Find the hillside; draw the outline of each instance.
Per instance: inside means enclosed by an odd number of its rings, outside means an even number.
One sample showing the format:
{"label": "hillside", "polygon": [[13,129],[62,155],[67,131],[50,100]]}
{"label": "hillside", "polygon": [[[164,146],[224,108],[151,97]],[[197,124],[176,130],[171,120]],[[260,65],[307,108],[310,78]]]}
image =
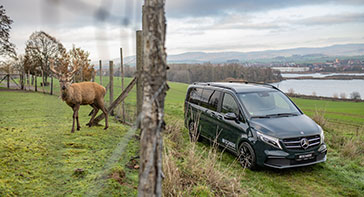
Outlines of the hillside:
{"label": "hillside", "polygon": [[[276,50],[271,50],[248,52],[208,52],[210,53],[202,52],[190,52],[179,54],[168,54],[167,59],[168,63],[185,63],[189,64],[198,63],[205,63],[207,62],[216,63],[237,62],[235,61],[246,62],[296,62],[300,63],[305,62],[312,62],[312,60],[323,62],[327,60],[335,60],[336,57],[343,58],[353,56],[360,56],[363,60],[364,50],[364,44],[347,44],[335,45],[324,47],[306,47]],[[129,56],[124,59],[124,63],[130,65],[135,66],[135,56]],[[115,64],[120,64],[120,59],[118,58],[113,60]],[[104,61],[102,65],[108,65],[108,61]],[[94,61],[93,64],[98,65],[98,61]]]}
{"label": "hillside", "polygon": [[[0,91],[0,161],[0,196],[81,196],[87,194],[101,194],[105,196],[136,196],[138,172],[137,166],[138,142],[137,137],[131,134],[128,127],[111,120],[110,128],[105,132],[102,126],[89,128],[83,126],[88,120],[89,107],[81,106],[80,113],[81,131],[70,134],[72,110],[55,96],[51,96],[38,93]],[[187,84],[169,82],[170,88],[167,94],[165,106],[167,127],[164,133],[164,161],[163,166],[165,177],[163,188],[165,196],[266,196],[361,196],[364,191],[364,149],[363,145],[364,103],[322,101],[324,100],[293,99],[304,112],[318,120],[325,118],[324,126],[328,148],[328,162],[308,167],[284,170],[263,169],[259,171],[251,171],[240,167],[233,155],[220,149],[214,150],[206,142],[194,144],[189,142],[187,130],[183,126],[183,105]],[[112,159],[116,148],[125,146],[117,154],[121,159]],[[129,104],[132,104],[136,93],[132,91]],[[115,78],[115,84],[119,84],[119,79]],[[121,93],[117,87],[116,94]]]}

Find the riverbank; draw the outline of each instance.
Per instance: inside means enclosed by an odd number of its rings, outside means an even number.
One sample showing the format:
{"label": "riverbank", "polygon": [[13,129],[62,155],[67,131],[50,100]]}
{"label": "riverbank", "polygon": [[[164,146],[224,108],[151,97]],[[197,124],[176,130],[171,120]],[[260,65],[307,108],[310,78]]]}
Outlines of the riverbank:
{"label": "riverbank", "polygon": [[298,94],[286,93],[289,97],[298,98],[306,99],[319,100],[335,101],[348,102],[364,102],[364,100],[351,99],[347,99],[330,97],[319,96],[309,95],[304,95]]}
{"label": "riverbank", "polygon": [[317,79],[320,80],[353,80],[355,79],[364,80],[364,75],[331,75],[333,76],[318,77],[308,76],[290,77],[282,77],[286,80],[290,79],[303,80]]}

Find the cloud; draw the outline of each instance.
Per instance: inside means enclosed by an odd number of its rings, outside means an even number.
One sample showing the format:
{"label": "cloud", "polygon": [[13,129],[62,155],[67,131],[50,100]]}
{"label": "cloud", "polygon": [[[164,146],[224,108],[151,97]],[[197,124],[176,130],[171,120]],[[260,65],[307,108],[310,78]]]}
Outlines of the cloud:
{"label": "cloud", "polygon": [[[347,41],[354,42],[362,37],[363,28],[360,23],[364,20],[364,1],[358,0],[243,0],[166,0],[167,26],[167,45],[168,53],[175,53],[200,50],[205,51],[246,51],[298,47],[317,43],[328,45],[338,42],[343,43]],[[142,0],[28,0],[24,1],[10,0],[1,0],[7,12],[14,21],[11,37],[22,54],[26,42],[32,32],[42,30],[46,31],[57,38],[69,49],[73,44],[89,51],[93,59],[105,59],[118,57],[120,45],[124,48],[125,56],[135,54],[135,30],[141,28],[141,14]],[[325,38],[342,38],[338,39],[325,40]]]}
{"label": "cloud", "polygon": [[328,4],[345,5],[364,6],[364,1],[358,0],[292,0],[229,0],[185,0],[181,1],[173,0],[166,2],[166,10],[167,16],[178,18],[183,18],[187,16],[209,16],[220,15],[229,12],[250,13],[255,12],[266,11],[276,9],[281,9],[291,7],[303,6],[308,5],[319,5]]}
{"label": "cloud", "polygon": [[7,11],[7,13],[14,21],[14,25],[44,25],[56,27],[76,27],[103,24],[112,24],[124,26],[136,26],[140,25],[140,18],[142,5],[142,1],[132,0],[126,0],[120,1],[115,5],[112,4],[113,1],[107,0],[91,0],[87,1],[77,0],[30,0],[22,1],[6,0],[2,3]]}
{"label": "cloud", "polygon": [[307,26],[318,25],[335,25],[339,24],[356,23],[364,23],[364,13],[343,13],[345,14],[330,15],[320,16],[310,17],[299,20],[291,21],[292,22],[296,24],[307,25]]}

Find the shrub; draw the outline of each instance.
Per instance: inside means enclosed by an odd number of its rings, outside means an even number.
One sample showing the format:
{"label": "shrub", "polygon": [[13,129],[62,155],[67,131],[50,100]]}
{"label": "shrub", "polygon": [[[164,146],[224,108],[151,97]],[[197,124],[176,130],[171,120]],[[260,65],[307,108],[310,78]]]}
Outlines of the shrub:
{"label": "shrub", "polygon": [[340,93],[340,98],[342,99],[346,99],[346,94],[344,93]]}
{"label": "shrub", "polygon": [[313,120],[322,127],[324,127],[326,125],[327,121],[328,120],[324,117],[326,110],[327,109],[323,108],[318,109],[316,108],[313,116],[312,117]]}
{"label": "shrub", "polygon": [[361,98],[360,94],[358,93],[360,92],[355,92],[357,91],[353,92],[350,94],[350,98],[356,100],[360,100]]}
{"label": "shrub", "polygon": [[357,141],[356,141],[352,139],[348,140],[344,143],[344,144],[342,148],[342,152],[343,156],[348,157],[346,158],[355,159],[353,158],[357,157],[358,149]]}
{"label": "shrub", "polygon": [[240,196],[246,194],[241,188],[240,181],[239,183],[240,178],[237,179],[233,178],[233,173],[230,167],[223,167],[219,165],[220,156],[217,152],[217,147],[205,149],[201,151],[194,142],[183,140],[182,134],[184,129],[179,126],[173,125],[171,126],[167,126],[164,136],[164,145],[163,160],[163,168],[165,177],[163,181],[163,196],[191,196],[196,195],[201,196]]}

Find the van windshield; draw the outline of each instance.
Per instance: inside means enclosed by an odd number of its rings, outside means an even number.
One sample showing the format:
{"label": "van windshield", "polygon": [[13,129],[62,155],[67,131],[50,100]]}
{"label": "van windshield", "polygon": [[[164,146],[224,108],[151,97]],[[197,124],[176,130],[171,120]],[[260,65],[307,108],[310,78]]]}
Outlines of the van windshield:
{"label": "van windshield", "polygon": [[278,91],[265,91],[261,92],[256,92],[242,93],[238,94],[239,99],[245,107],[250,115],[254,118],[268,118],[276,116],[295,116],[300,115],[299,111],[291,101],[282,93]]}

